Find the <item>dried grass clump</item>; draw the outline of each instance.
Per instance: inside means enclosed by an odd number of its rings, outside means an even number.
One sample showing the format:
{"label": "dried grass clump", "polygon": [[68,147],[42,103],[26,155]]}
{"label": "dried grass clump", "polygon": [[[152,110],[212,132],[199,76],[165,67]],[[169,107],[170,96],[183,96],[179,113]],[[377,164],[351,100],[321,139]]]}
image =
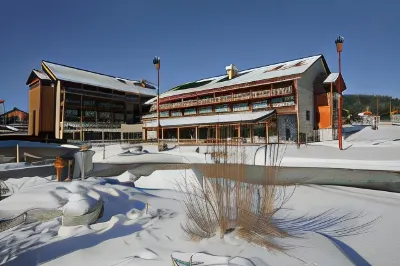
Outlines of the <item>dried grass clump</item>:
{"label": "dried grass clump", "polygon": [[298,237],[307,232],[323,232],[328,234],[343,235],[362,233],[371,226],[374,221],[353,227],[337,227],[347,221],[359,218],[359,216],[351,213],[336,217],[334,211],[330,210],[319,215],[311,216],[303,216],[294,218],[282,217],[282,213],[288,212],[283,207],[295,191],[286,188],[291,184],[279,182],[278,177],[279,165],[287,146],[278,144],[266,145],[265,152],[265,164],[267,169],[265,177],[261,184],[251,184],[246,182],[246,164],[249,154],[245,146],[230,146],[225,143],[214,145],[213,155],[222,154],[220,157],[214,156],[215,163],[196,167],[204,174],[201,186],[189,183],[177,185],[179,191],[183,197],[182,201],[187,215],[187,221],[181,227],[191,240],[197,241],[219,235],[222,239],[226,233],[233,233],[249,242],[266,248],[272,251],[286,252],[287,247],[277,241],[288,237]]}

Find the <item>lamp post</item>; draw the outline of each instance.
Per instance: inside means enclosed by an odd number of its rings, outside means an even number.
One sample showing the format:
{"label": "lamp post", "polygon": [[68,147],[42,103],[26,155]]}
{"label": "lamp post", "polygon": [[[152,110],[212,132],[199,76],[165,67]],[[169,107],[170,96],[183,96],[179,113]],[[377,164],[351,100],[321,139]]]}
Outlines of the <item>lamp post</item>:
{"label": "lamp post", "polygon": [[339,80],[338,85],[339,101],[338,120],[338,131],[339,145],[339,149],[342,150],[343,149],[342,144],[342,98],[341,79],[342,81],[341,74],[341,55],[344,38],[341,36],[339,36],[335,41],[337,53],[338,53],[339,67]]}
{"label": "lamp post", "polygon": [[159,100],[159,96],[160,72],[160,58],[158,57],[154,57],[153,62],[157,71],[157,141],[159,145],[159,140],[160,122],[160,107]]}

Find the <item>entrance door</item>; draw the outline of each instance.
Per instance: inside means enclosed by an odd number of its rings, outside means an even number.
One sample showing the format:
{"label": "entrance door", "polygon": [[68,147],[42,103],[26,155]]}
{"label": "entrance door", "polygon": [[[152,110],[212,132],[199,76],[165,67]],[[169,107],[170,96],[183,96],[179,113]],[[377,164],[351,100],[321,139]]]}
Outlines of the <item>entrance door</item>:
{"label": "entrance door", "polygon": [[286,128],[285,133],[287,142],[288,141],[290,140],[290,129],[288,128]]}

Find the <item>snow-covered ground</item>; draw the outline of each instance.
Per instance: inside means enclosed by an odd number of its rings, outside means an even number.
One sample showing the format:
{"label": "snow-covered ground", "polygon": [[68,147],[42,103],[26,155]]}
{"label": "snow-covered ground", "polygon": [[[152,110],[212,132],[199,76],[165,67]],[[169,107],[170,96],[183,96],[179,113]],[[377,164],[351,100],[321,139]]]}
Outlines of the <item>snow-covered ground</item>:
{"label": "snow-covered ground", "polygon": [[[186,219],[180,193],[175,190],[177,184],[188,182],[197,183],[196,173],[191,170],[160,170],[139,178],[128,172],[113,178],[90,178],[84,181],[74,181],[70,183],[60,183],[48,178],[31,177],[5,180],[13,195],[0,202],[0,221],[31,209],[59,210],[72,215],[84,214],[100,200],[104,201],[104,214],[97,223],[87,226],[62,226],[60,217],[23,225],[0,232],[0,264],[11,265],[98,265],[172,265],[171,255],[183,261],[204,262],[200,265],[256,265],[260,266],[273,265],[398,265],[400,261],[400,240],[396,236],[399,222],[400,194],[336,186],[305,185],[287,188],[289,194],[294,192],[285,206],[284,215],[288,219],[306,215],[313,216],[326,212],[330,219],[350,213],[364,213],[357,218],[344,221],[341,226],[361,227],[352,234],[339,237],[327,228],[321,228],[316,221],[303,224],[301,237],[281,239],[281,243],[289,247],[287,254],[270,252],[264,248],[250,244],[232,234],[228,234],[222,240],[218,236],[198,242],[189,241],[181,228]],[[342,152],[338,150],[335,143],[319,143],[300,147],[288,146],[283,156],[281,165],[294,165],[328,167],[350,168],[355,165],[359,168],[378,168],[382,170],[395,170],[395,164],[399,165],[397,136],[398,128],[381,126],[377,132],[367,128],[349,137],[345,142],[348,148]],[[157,147],[153,145],[145,145],[143,149],[149,151],[148,155],[136,155],[140,162],[163,160],[176,162],[205,163],[210,159],[204,154],[208,148],[199,146],[179,147],[153,156]],[[104,161],[102,148],[95,148],[94,162],[109,162],[121,160],[123,149],[118,145],[106,146]],[[262,165],[266,162],[262,148],[254,146],[246,149],[250,155],[247,163]],[[135,182],[136,187],[128,186],[128,182]],[[370,222],[374,222],[366,227],[361,226]]]}
{"label": "snow-covered ground", "polygon": [[[338,141],[331,141],[312,143],[303,145],[299,148],[295,145],[287,145],[281,155],[280,165],[290,167],[309,167],[332,168],[358,169],[369,170],[400,171],[400,159],[398,155],[400,148],[400,127],[394,126],[380,126],[378,130],[372,130],[369,126],[359,132],[355,133],[344,141],[344,150],[338,150]],[[178,146],[168,151],[157,153],[157,145],[142,144],[144,150],[150,154],[138,154],[130,156],[120,156],[123,151],[120,144],[105,147],[104,160],[103,159],[103,147],[95,148],[96,153],[93,158],[93,162],[101,162],[113,164],[141,163],[148,161],[162,163],[205,163],[211,160],[209,155],[214,149],[210,146]],[[262,144],[258,146],[246,146],[238,148],[245,149],[247,164],[264,165],[265,161],[264,155],[265,151]],[[165,156],[166,153],[175,156]]]}
{"label": "snow-covered ground", "polygon": [[193,178],[190,170],[158,171],[149,176],[139,179],[136,184],[149,189],[142,189],[107,183],[102,178],[63,184],[40,178],[27,182],[22,179],[14,180],[14,186],[19,188],[18,193],[0,202],[0,209],[27,208],[37,207],[50,208],[60,207],[59,201],[71,199],[71,195],[84,188],[101,196],[105,203],[105,213],[98,223],[88,226],[63,227],[58,219],[25,225],[0,233],[0,262],[9,265],[145,265],[171,265],[171,253],[177,259],[187,260],[194,254],[193,261],[201,261],[208,265],[353,265],[351,260],[359,261],[355,265],[369,265],[361,263],[366,261],[371,265],[397,265],[400,260],[400,240],[394,236],[400,219],[397,211],[400,205],[400,195],[392,193],[331,186],[301,186],[296,188],[293,195],[285,206],[289,209],[288,214],[292,217],[304,215],[315,215],[331,209],[338,209],[332,216],[345,213],[362,211],[365,215],[350,223],[354,226],[379,218],[366,231],[352,236],[328,238],[312,229],[299,239],[285,239],[283,243],[292,247],[288,251],[288,255],[270,252],[262,248],[247,243],[237,237],[228,235],[222,240],[216,237],[198,243],[187,240],[180,227],[185,221],[185,214],[179,200],[180,194],[172,189],[177,183]]}

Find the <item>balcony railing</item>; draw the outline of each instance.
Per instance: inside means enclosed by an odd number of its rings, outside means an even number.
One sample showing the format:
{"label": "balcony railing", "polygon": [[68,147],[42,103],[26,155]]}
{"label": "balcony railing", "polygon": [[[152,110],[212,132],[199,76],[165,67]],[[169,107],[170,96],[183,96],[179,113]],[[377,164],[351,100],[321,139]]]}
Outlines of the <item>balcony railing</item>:
{"label": "balcony railing", "polygon": [[[160,110],[190,107],[194,106],[211,104],[222,103],[237,101],[270,97],[271,95],[271,89],[266,90],[258,91],[251,92],[239,93],[231,95],[221,96],[213,98],[202,99],[196,100],[189,100],[180,102],[160,104]],[[272,93],[273,96],[282,96],[287,95],[292,93],[291,85],[290,87],[284,88],[275,89]],[[155,104],[150,107],[150,112],[157,110],[157,105]]]}

